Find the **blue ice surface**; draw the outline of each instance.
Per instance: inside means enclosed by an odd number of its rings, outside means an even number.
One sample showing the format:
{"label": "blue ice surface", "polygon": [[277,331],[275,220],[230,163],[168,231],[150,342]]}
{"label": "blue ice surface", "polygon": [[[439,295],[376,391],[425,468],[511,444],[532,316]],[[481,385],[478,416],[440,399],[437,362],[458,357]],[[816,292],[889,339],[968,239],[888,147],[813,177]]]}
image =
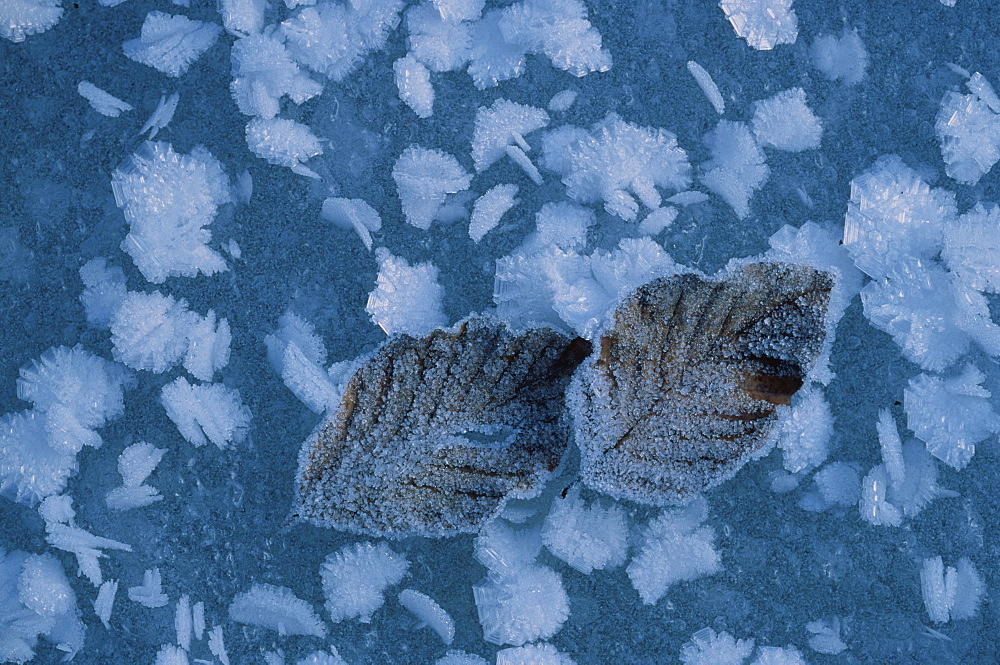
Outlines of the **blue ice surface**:
{"label": "blue ice surface", "polygon": [[[289,305],[317,326],[335,360],[354,358],[385,339],[363,309],[378,267],[357,238],[320,220],[319,208],[329,189],[371,202],[385,222],[376,242],[411,261],[431,260],[440,267],[449,319],[491,306],[493,260],[510,252],[532,228],[533,213],[543,202],[563,199],[563,186],[550,174],[541,188],[521,186],[521,203],[477,246],[460,223],[423,232],[404,223],[390,173],[395,157],[410,143],[445,149],[471,167],[468,154],[475,110],[501,96],[540,107],[563,88],[580,92],[576,104],[555,122],[588,125],[613,110],[631,122],[670,129],[696,165],[709,156],[700,139],[718,118],[684,66],[692,58],[711,72],[727,99],[726,119],[750,119],[753,101],[801,85],[826,128],[821,148],[794,154],[770,153],[771,181],[751,200],[752,216],[739,221],[718,197],[686,209],[658,239],[676,260],[712,273],[730,258],[760,253],[775,230],[810,220],[840,228],[852,179],[883,153],[898,153],[931,182],[956,191],[961,211],[977,201],[1000,201],[996,169],[971,188],[947,180],[932,126],[942,94],[962,81],[945,63],[955,63],[1000,84],[1000,6],[991,1],[961,0],[952,9],[935,0],[796,2],[800,34],[795,44],[757,52],[736,35],[713,1],[587,0],[590,16],[615,60],[611,71],[577,79],[534,56],[521,78],[478,92],[464,72],[436,75],[434,117],[421,121],[396,98],[391,63],[406,51],[401,28],[347,80],[300,107],[286,105],[283,115],[305,122],[327,141],[325,155],[310,164],[323,176],[322,184],[263,162],[246,150],[243,118],[229,95],[229,36],[224,36],[178,80],[124,58],[120,45],[137,35],[146,13],[156,8],[218,23],[214,2],[194,0],[190,9],[139,0],[104,9],[91,0],[64,1],[65,15],[57,26],[20,44],[0,44],[0,414],[25,408],[14,392],[18,368],[54,345],[77,344],[111,358],[108,333],[86,327],[78,269],[88,258],[107,257],[123,267],[133,290],[148,286],[119,246],[128,228],[111,195],[110,172],[140,146],[137,132],[162,93],[181,93],[174,122],[159,136],[181,152],[205,144],[233,176],[248,169],[255,185],[251,205],[225,208],[211,228],[216,243],[237,239],[244,258],[212,278],[170,278],[162,289],[230,319],[234,352],[222,380],[239,389],[254,415],[251,435],[233,450],[195,449],[183,441],[157,401],[160,387],[174,376],[143,373],[126,399],[126,415],[103,429],[104,447],[81,453],[79,473],[68,483],[80,523],[95,533],[129,542],[134,550],[103,560],[104,578],[122,581],[109,631],[90,611],[96,590],[76,574],[72,556],[55,551],[71,578],[89,633],[76,663],[151,663],[160,644],[173,642],[173,606],[150,610],[127,601],[126,588],[140,583],[143,569],[159,566],[172,602],[183,593],[206,603],[209,626],[225,621],[227,646],[233,663],[261,663],[263,651],[281,648],[289,662],[323,645],[315,638],[280,638],[276,633],[226,622],[226,609],[233,595],[258,581],[287,586],[321,610],[320,564],[326,555],[361,538],[307,525],[288,526],[296,454],[319,419],[295,399],[267,365],[263,339]],[[769,491],[769,473],[782,468],[778,453],[752,464],[707,496],[725,570],[717,575],[677,585],[657,605],[643,606],[622,568],[585,577],[544,553],[543,561],[559,570],[570,596],[571,617],[550,642],[580,663],[676,663],[681,645],[704,626],[772,646],[796,645],[812,663],[997,663],[1000,655],[998,452],[993,441],[980,446],[971,464],[961,473],[942,468],[941,484],[962,495],[937,501],[901,528],[871,527],[853,509],[810,514],[795,506],[804,488],[783,495]],[[839,327],[830,397],[836,419],[834,459],[857,462],[863,471],[879,462],[876,411],[887,406],[902,423],[902,389],[918,368],[904,361],[889,337],[866,324],[856,300]],[[414,562],[404,585],[429,593],[455,617],[456,647],[491,658],[498,648],[483,642],[470,589],[486,572],[472,557],[470,536],[440,540],[410,539],[392,543]],[[419,629],[391,594],[370,625],[349,621],[332,625],[330,641],[351,664],[430,663],[446,651],[435,634]],[[949,564],[969,555],[989,585],[979,617],[929,629],[918,583],[920,560],[938,554]],[[116,514],[105,507],[102,496],[119,482],[115,460],[123,448],[142,439],[169,450],[151,481],[167,498],[147,508]],[[867,78],[854,88],[824,79],[810,64],[808,45],[820,34],[839,33],[844,25],[857,28],[871,56]],[[47,551],[41,519],[33,509],[0,498],[0,548]],[[807,649],[806,621],[841,616],[848,652],[828,657]],[[137,106],[117,120],[97,115],[75,91],[84,78]],[[590,246],[612,247],[628,230],[601,211]],[[476,179],[477,193],[501,182],[528,182],[505,161]],[[42,640],[36,663],[56,662],[60,654]],[[995,393],[996,364],[980,358]],[[268,21],[287,12],[274,1]],[[191,656],[210,657],[203,642]]]}

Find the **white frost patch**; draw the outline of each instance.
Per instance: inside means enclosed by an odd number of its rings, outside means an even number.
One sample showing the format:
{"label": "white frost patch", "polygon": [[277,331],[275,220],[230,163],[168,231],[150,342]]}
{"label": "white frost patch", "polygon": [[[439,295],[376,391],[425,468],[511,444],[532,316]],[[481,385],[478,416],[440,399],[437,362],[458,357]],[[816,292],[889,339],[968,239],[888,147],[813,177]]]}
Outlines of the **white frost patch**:
{"label": "white frost patch", "polygon": [[742,37],[752,48],[759,50],[770,50],[780,44],[794,44],[798,35],[796,14],[792,8],[793,0],[720,0],[720,6],[738,36]]}
{"label": "white frost patch", "polygon": [[974,207],[959,217],[946,223],[944,227],[941,256],[948,268],[972,289],[992,293],[1000,293],[1000,206],[976,204]]}
{"label": "white frost patch", "polygon": [[187,595],[182,595],[178,600],[176,605],[174,625],[178,645],[187,652],[190,651],[192,636],[193,638],[193,621],[191,610],[190,597]]}
{"label": "white frost patch", "polygon": [[438,634],[446,645],[450,645],[454,641],[455,628],[454,621],[444,609],[435,601],[425,594],[411,589],[404,589],[398,596],[399,603],[420,620],[422,625],[428,626]]}
{"label": "white frost patch", "polygon": [[405,556],[394,551],[385,543],[373,544],[365,542],[346,547],[327,557],[319,570],[328,613],[334,623],[357,617],[362,623],[370,623],[373,615],[384,603],[384,593],[386,589],[399,583],[406,574],[409,564]]}
{"label": "white frost patch", "polygon": [[189,665],[189,660],[186,652],[181,647],[167,644],[162,646],[157,653],[154,665]]}
{"label": "white frost patch", "polygon": [[602,37],[587,19],[587,7],[579,0],[523,0],[505,8],[499,22],[499,27],[505,41],[517,44],[527,51],[546,55],[554,66],[579,77],[592,72],[602,72],[610,69],[612,62],[611,53],[602,47]]}
{"label": "white frost patch", "polygon": [[219,0],[217,8],[223,21],[223,25],[227,32],[237,37],[244,37],[261,32],[264,27],[267,4],[266,0]]}
{"label": "white frost patch", "polygon": [[558,113],[565,112],[573,105],[577,98],[578,93],[572,90],[567,89],[557,93],[551,98],[547,107],[548,111]]}
{"label": "white frost patch", "polygon": [[103,581],[99,558],[108,556],[101,550],[107,549],[130,552],[132,548],[128,544],[95,535],[75,525],[75,513],[72,507],[72,499],[67,495],[47,497],[40,505],[39,512],[45,521],[46,537],[47,542],[54,547],[74,554],[78,564],[78,573],[86,577],[95,586],[100,586]]}
{"label": "white frost patch", "polygon": [[88,323],[92,326],[105,329],[109,328],[113,314],[120,307],[126,296],[125,278],[122,269],[117,266],[109,266],[105,258],[96,258],[90,260],[81,267],[79,272],[85,288],[80,296]]}
{"label": "white frost patch", "polygon": [[231,202],[230,182],[218,160],[204,147],[198,146],[187,155],[178,154],[168,142],[147,142],[113,172],[112,187],[116,200],[130,226],[130,231],[121,244],[122,250],[129,254],[146,279],[154,283],[163,283],[168,276],[211,275],[228,269],[222,257],[207,244],[211,239],[211,233],[207,227],[214,220],[219,206]]}
{"label": "white frost patch", "polygon": [[218,658],[223,665],[230,665],[230,662],[224,641],[223,627],[219,625],[210,630],[208,634],[208,646],[211,653]]}
{"label": "white frost patch", "polygon": [[191,65],[196,60],[214,44],[222,30],[218,25],[192,20],[180,15],[170,15],[160,11],[153,11],[148,13],[141,28],[140,37],[123,43],[124,54],[130,59],[154,68],[170,77],[179,77],[185,73]]}
{"label": "white frost patch", "polygon": [[473,23],[472,44],[469,55],[470,62],[467,70],[476,88],[480,90],[496,86],[503,81],[519,77],[524,71],[527,48],[519,43],[508,41],[501,30],[500,24],[504,14],[502,9],[495,9],[486,13],[483,18]]}
{"label": "white frost patch", "polygon": [[463,651],[457,650],[449,650],[445,655],[434,662],[434,665],[489,665],[488,661],[480,656],[473,654],[469,654]]}
{"label": "white frost patch", "polygon": [[560,652],[550,644],[539,643],[504,649],[498,652],[496,658],[496,665],[576,665],[574,661],[568,656]]}
{"label": "white frost patch", "polygon": [[63,13],[61,0],[7,0],[0,4],[0,36],[15,43],[21,42],[28,36],[45,32],[59,21]]}
{"label": "white frost patch", "polygon": [[662,199],[657,187],[675,190],[685,189],[690,183],[690,168],[685,151],[678,146],[675,135],[663,129],[638,126],[624,121],[617,114],[611,113],[587,131],[580,128],[564,127],[548,134],[543,141],[544,165],[561,176],[570,198],[582,203],[604,201],[607,212],[628,221],[636,219],[640,202],[652,210],[660,207]]}
{"label": "white frost patch", "polygon": [[944,623],[954,619],[960,620],[974,617],[977,613],[985,587],[984,581],[973,563],[967,558],[960,559],[956,568],[949,566],[945,568],[941,556],[924,559],[920,573],[921,589],[925,607],[932,623]]}
{"label": "white frost patch", "polygon": [[981,386],[986,376],[972,365],[966,365],[960,375],[949,378],[938,377],[922,374],[910,380],[909,385],[904,391],[904,406],[907,416],[907,426],[920,439],[926,443],[927,449],[932,455],[955,469],[962,469],[968,464],[974,454],[976,444],[1000,431],[1000,417],[993,408],[990,392]]}
{"label": "white frost patch", "polygon": [[430,78],[430,73],[426,66],[410,54],[408,54],[393,63],[395,81],[400,99],[413,110],[416,115],[421,118],[429,118],[433,113],[434,91]]}
{"label": "white frost patch", "polygon": [[963,94],[953,91],[947,92],[941,101],[935,124],[935,129],[948,176],[963,184],[975,185],[1000,159],[1000,100],[986,78],[976,71],[967,83],[970,94]]}
{"label": "white frost patch", "polygon": [[547,639],[556,633],[569,616],[569,601],[558,573],[542,565],[532,563],[504,571],[499,569],[492,571],[481,581],[473,587],[473,593],[485,641],[498,645],[509,644],[517,646],[540,639]]}
{"label": "white frost patch", "polygon": [[813,43],[811,47],[811,55],[814,66],[818,69],[830,80],[840,80],[849,85],[854,85],[860,82],[863,78],[869,62],[868,54],[862,41],[856,30],[848,30],[844,29],[839,38],[833,35],[820,35]]}
{"label": "white frost patch", "polygon": [[722,197],[733,209],[741,220],[750,214],[749,201],[755,191],[761,188],[768,179],[770,171],[766,164],[764,155],[747,125],[741,122],[720,121],[715,128],[705,135],[704,140],[711,151],[712,157],[703,167],[702,183],[711,191]]}
{"label": "white frost patch", "polygon": [[412,266],[404,259],[394,256],[387,249],[381,248],[376,251],[379,268],[375,289],[369,295],[366,308],[373,322],[388,335],[402,333],[417,336],[425,335],[445,325],[446,319],[443,310],[443,289],[438,281],[439,270],[430,263],[422,263]]}
{"label": "white frost patch", "polygon": [[163,499],[154,487],[143,484],[158,464],[166,450],[158,448],[146,442],[140,442],[125,448],[118,458],[118,469],[123,481],[122,486],[111,490],[106,496],[105,500],[108,507],[114,510],[127,510],[145,506]]}
{"label": "white frost patch", "polygon": [[381,230],[382,226],[381,217],[375,209],[363,200],[359,199],[333,198],[326,198],[323,203],[321,214],[322,218],[345,230],[354,230],[359,236],[367,249],[372,250],[372,238],[371,233]]}
{"label": "white frost patch", "polygon": [[647,215],[639,225],[639,230],[643,235],[652,236],[656,235],[670,226],[678,215],[678,210],[672,206],[664,206],[653,210]]}
{"label": "white frost patch", "polygon": [[519,190],[518,185],[506,184],[499,184],[490,189],[475,201],[470,221],[469,234],[472,240],[477,243],[491,230],[496,227],[500,220],[518,201],[516,197]]}
{"label": "white frost patch", "polygon": [[878,526],[897,526],[901,524],[903,515],[900,509],[890,502],[888,494],[889,488],[888,474],[884,464],[880,464],[872,469],[862,482],[862,490],[859,508],[862,518],[873,525]]}
{"label": "white frost patch", "polygon": [[929,187],[914,170],[908,167],[897,155],[884,155],[877,160],[874,165],[854,178],[851,183],[851,196],[846,214],[843,241],[858,268],[874,279],[884,278],[905,256],[932,259],[940,250],[942,232],[946,223],[954,219],[957,213],[954,194],[945,190]]}
{"label": "white frost patch", "polygon": [[162,581],[161,574],[158,568],[154,568],[145,571],[142,585],[128,588],[128,595],[129,599],[142,605],[149,608],[156,608],[165,606],[168,602],[168,598],[162,590]]}
{"label": "white frost patch", "polygon": [[809,386],[795,394],[791,412],[784,422],[778,435],[777,445],[782,449],[784,468],[793,474],[808,471],[817,467],[825,461],[829,453],[829,443],[834,431],[834,419],[829,405],[821,388]]}
{"label": "white frost patch", "polygon": [[824,510],[833,506],[846,506],[857,505],[861,494],[861,479],[854,467],[845,462],[835,462],[825,466],[816,473],[813,478],[816,488],[815,494],[806,494],[800,504],[805,510],[817,511]]}
{"label": "white frost patch", "polygon": [[444,72],[460,70],[468,61],[472,42],[472,27],[469,22],[461,21],[444,20],[439,12],[429,3],[411,7],[406,13],[406,21],[408,32],[408,50],[413,57],[435,72]]}
{"label": "white frost patch", "polygon": [[749,665],[806,665],[806,662],[799,651],[791,646],[783,648],[779,647],[762,646],[758,648],[757,656]]}
{"label": "white frost patch", "polygon": [[319,179],[317,174],[303,164],[310,159],[324,152],[319,140],[306,125],[284,118],[255,118],[246,125],[246,138],[248,147],[254,154],[272,164],[289,168],[298,175]]}
{"label": "white frost patch", "polygon": [[241,113],[268,119],[279,115],[281,98],[287,97],[297,105],[322,93],[322,85],[301,70],[284,45],[273,33],[252,35],[236,40],[232,47],[232,75],[231,92]]}
{"label": "white frost patch", "polygon": [[296,397],[316,413],[321,413],[341,399],[337,384],[332,374],[323,368],[327,359],[327,352],[322,340],[316,333],[312,325],[291,311],[286,311],[279,319],[279,330],[265,338],[270,363]]}
{"label": "white frost patch", "polygon": [[468,189],[472,177],[458,162],[454,157],[440,150],[412,146],[403,151],[394,166],[392,174],[407,222],[423,230],[428,230],[443,207],[448,196]]}
{"label": "white frost patch", "polygon": [[629,578],[645,604],[654,604],[664,596],[671,585],[684,581],[689,581],[717,573],[722,569],[720,557],[714,546],[715,533],[710,527],[700,525],[707,515],[708,507],[700,497],[682,509],[666,509],[644,528],[638,554],[633,557],[627,568]]}
{"label": "white frost patch", "polygon": [[211,441],[221,450],[243,440],[249,427],[251,416],[249,409],[243,404],[238,390],[219,384],[191,384],[182,376],[165,385],[161,392],[161,400],[168,415],[184,438],[195,447],[199,447]]}
{"label": "white frost patch", "polygon": [[131,111],[134,107],[120,99],[101,89],[89,81],[83,80],[78,84],[77,89],[78,93],[85,98],[94,110],[103,115],[110,117],[119,117],[122,112]]}
{"label": "white frost patch", "polygon": [[725,632],[717,633],[710,628],[703,628],[693,634],[691,640],[682,646],[680,654],[680,662],[684,665],[743,665],[744,661],[750,656],[754,646],[754,640],[738,640],[733,636]]}
{"label": "white frost patch", "polygon": [[236,594],[229,608],[229,619],[239,623],[257,626],[276,631],[281,635],[307,635],[326,639],[327,629],[310,604],[299,598],[289,588],[260,583],[254,583],[248,591]]}
{"label": "white frost patch", "polygon": [[756,103],[752,126],[759,144],[765,147],[771,147],[781,150],[796,152],[819,147],[822,135],[822,123],[813,113],[807,104],[805,92],[802,88],[792,88],[778,93],[771,97]]}
{"label": "white frost patch", "polygon": [[525,152],[531,149],[523,136],[546,126],[550,120],[548,114],[542,109],[520,104],[502,98],[497,100],[489,107],[480,107],[476,114],[472,144],[472,157],[477,172],[482,172],[505,155],[509,146],[515,145]]}
{"label": "white frost patch", "polygon": [[710,75],[701,65],[694,61],[688,61],[687,68],[690,73],[718,114],[720,115],[724,114],[725,108],[725,103],[721,93],[717,85]]}
{"label": "white frost patch", "polygon": [[542,541],[552,554],[583,574],[589,575],[593,570],[610,569],[622,565],[625,560],[628,542],[628,522],[624,511],[616,503],[606,507],[599,502],[593,502],[588,506],[579,496],[579,486],[570,490],[565,497],[554,499],[541,533]]}

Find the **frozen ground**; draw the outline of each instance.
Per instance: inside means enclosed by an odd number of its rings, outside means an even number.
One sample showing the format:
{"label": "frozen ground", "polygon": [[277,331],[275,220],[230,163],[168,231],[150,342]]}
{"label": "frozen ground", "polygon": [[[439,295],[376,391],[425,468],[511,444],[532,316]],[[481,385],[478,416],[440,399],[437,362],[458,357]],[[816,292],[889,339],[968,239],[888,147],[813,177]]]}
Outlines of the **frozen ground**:
{"label": "frozen ground", "polygon": [[[501,662],[559,662],[506,653],[484,638],[504,631],[479,616],[472,588],[514,589],[508,608],[524,605],[523,584],[552,585],[546,569],[557,572],[568,601],[568,618],[554,593],[521,612],[538,632],[510,630],[513,645],[537,635],[577,663],[740,662],[737,643],[715,645],[731,660],[695,660],[707,628],[764,647],[793,647],[810,663],[995,663],[999,659],[1000,455],[992,406],[1000,388],[997,339],[988,324],[934,289],[909,288],[907,261],[930,263],[945,282],[972,248],[997,246],[998,215],[983,214],[983,234],[963,241],[956,215],[1000,199],[995,103],[971,72],[1000,85],[1000,10],[990,1],[796,2],[797,38],[784,27],[771,51],[754,49],[734,31],[733,10],[759,12],[754,3],[586,1],[587,15],[612,59],[610,68],[578,77],[542,54],[528,55],[523,75],[482,91],[427,43],[434,112],[424,119],[401,99],[393,64],[408,52],[406,21],[347,75],[323,82],[322,93],[297,105],[283,100],[279,117],[297,120],[321,139],[322,155],[273,166],[248,149],[246,123],[230,93],[232,34],[223,33],[179,78],[170,77],[123,55],[123,44],[138,37],[148,13],[157,10],[222,25],[215,3],[191,0],[191,7],[131,0],[115,7],[63,0],[63,15],[54,27],[19,42],[0,41],[0,415],[27,409],[17,386],[19,371],[52,347],[77,345],[107,360],[117,358],[108,328],[87,324],[80,268],[96,257],[123,268],[129,290],[169,293],[202,318],[211,310],[232,329],[230,358],[196,376],[237,390],[252,416],[245,435],[222,436],[229,444],[196,446],[183,438],[161,403],[161,389],[194,371],[185,360],[163,374],[136,367],[124,389],[124,415],[94,424],[104,445],[83,447],[63,495],[72,496],[76,526],[131,546],[131,552],[108,548],[99,572],[120,584],[106,628],[93,608],[99,587],[78,572],[77,557],[50,545],[58,520],[8,487],[0,499],[0,549],[55,556],[70,583],[87,636],[75,663],[222,662],[207,635],[221,625],[231,663],[295,662],[332,644],[346,663],[432,663],[453,648]],[[621,502],[632,532],[625,564],[585,574],[557,557],[552,540],[511,579],[475,552],[474,537],[388,541],[410,564],[367,623],[354,618],[332,623],[321,566],[344,547],[375,540],[290,521],[298,451],[321,418],[291,392],[269,362],[266,340],[288,308],[316,327],[332,364],[372,351],[386,337],[366,308],[384,256],[434,264],[447,323],[494,306],[494,262],[522,246],[543,203],[567,201],[567,191],[597,215],[580,255],[650,231],[673,260],[711,275],[733,258],[761,254],[779,228],[814,221],[840,239],[847,216],[862,231],[853,261],[886,288],[866,287],[868,317],[856,295],[838,326],[826,395],[834,421],[825,467],[790,468],[788,443],[705,495],[704,519],[682,527],[658,517],[656,523],[704,564],[649,605],[633,585],[640,560],[657,562],[648,544],[657,510]],[[209,246],[230,268],[172,273],[157,280],[119,246],[143,226],[116,206],[111,175],[143,146],[138,133],[164,94],[180,96],[173,120],[155,136],[183,156],[204,145],[234,182],[246,170],[253,181],[249,202],[218,192]],[[613,111],[628,123],[673,132],[692,167],[692,189],[709,194],[660,224],[638,224],[652,209],[634,181],[579,195],[543,162],[543,134],[566,124],[589,130]],[[463,208],[497,184],[517,184],[516,202],[477,243],[470,239],[467,218],[422,229],[405,220],[393,173],[398,156],[411,144],[443,150],[473,176]],[[907,443],[907,415],[936,406],[982,432],[971,459],[956,436],[924,434],[940,486],[949,490],[920,509],[880,503],[906,457],[876,425],[887,408]],[[906,213],[850,217],[870,201],[852,200],[852,181],[894,153],[928,185],[954,193],[955,210],[926,210],[929,237],[911,231]],[[470,153],[477,111],[500,97],[548,111],[548,127],[521,130],[544,180],[537,186],[510,153],[478,173]],[[317,612],[323,631],[305,621],[299,636],[239,622],[229,606],[256,583],[287,587]],[[130,481],[117,462],[123,450],[142,441],[166,451],[148,480],[163,499],[124,512],[109,508],[104,495]],[[323,201],[331,197],[362,199],[379,212],[381,227],[369,229],[378,257],[355,232],[322,217]],[[26,564],[12,558],[0,572],[0,649],[8,649],[26,593],[15,588]],[[961,281],[998,321],[996,262],[988,254]],[[941,372],[964,400],[931,392],[922,408],[903,393],[920,372]],[[77,90],[84,80],[135,107],[117,117],[101,116]],[[152,568],[159,568],[168,604],[151,609],[128,597]],[[847,471],[829,492],[835,496],[852,473],[866,485],[824,511],[815,480]],[[205,605],[206,635],[184,640],[183,597]],[[691,60],[712,76],[725,102],[722,116],[689,70]],[[57,662],[62,656],[41,625],[34,663]],[[418,595],[398,596],[404,588],[425,594],[454,619],[454,642],[445,647],[446,622]],[[39,562],[43,598],[58,592],[59,576]],[[919,186],[892,193],[885,206],[924,198]],[[266,24],[284,20],[295,12],[276,2],[263,13]],[[745,655],[763,662],[800,662],[760,648]],[[981,597],[969,588],[966,557],[986,585]],[[567,109],[548,101],[564,89],[579,93]],[[802,440],[822,424],[803,410]],[[252,18],[254,3],[223,3]],[[682,188],[656,181],[664,201]],[[960,372],[969,362],[984,375],[978,382]],[[865,237],[865,219],[890,220]],[[796,106],[794,88],[804,91],[808,114]],[[164,644],[179,644],[190,656],[162,651]],[[867,69],[856,61],[858,43],[867,54]],[[416,611],[433,629],[417,629]]]}

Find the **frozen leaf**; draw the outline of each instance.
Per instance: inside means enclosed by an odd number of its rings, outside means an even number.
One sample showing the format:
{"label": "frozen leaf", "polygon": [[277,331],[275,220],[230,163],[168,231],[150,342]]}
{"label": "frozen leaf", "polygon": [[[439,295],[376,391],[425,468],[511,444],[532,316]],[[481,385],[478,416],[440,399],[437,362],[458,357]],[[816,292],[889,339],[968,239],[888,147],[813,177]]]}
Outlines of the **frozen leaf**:
{"label": "frozen leaf", "polygon": [[420,339],[405,335],[392,339],[365,362],[350,380],[339,408],[308,438],[300,457],[296,499],[298,516],[319,525],[378,535],[417,535],[438,536],[475,531],[497,514],[509,498],[531,498],[562,457],[569,434],[563,418],[563,391],[574,368],[589,351],[589,345],[543,328],[518,334],[488,318],[470,318],[450,330],[438,330]]}
{"label": "frozen leaf", "polygon": [[807,267],[780,263],[750,263],[730,271],[720,279],[709,281],[691,273],[658,279],[638,289],[619,306],[597,345],[599,351],[579,371],[569,398],[574,413],[577,441],[582,453],[582,476],[587,485],[616,497],[656,505],[683,502],[733,476],[748,460],[761,456],[773,440],[780,413],[803,384],[822,349],[828,330],[828,302],[833,283],[830,274]]}

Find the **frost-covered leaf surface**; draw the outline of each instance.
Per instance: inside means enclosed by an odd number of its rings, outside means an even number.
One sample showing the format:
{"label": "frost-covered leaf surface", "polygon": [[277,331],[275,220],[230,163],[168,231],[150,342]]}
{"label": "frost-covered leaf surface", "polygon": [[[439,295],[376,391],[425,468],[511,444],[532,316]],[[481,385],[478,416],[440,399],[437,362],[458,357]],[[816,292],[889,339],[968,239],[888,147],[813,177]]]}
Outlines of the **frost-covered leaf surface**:
{"label": "frost-covered leaf surface", "polygon": [[615,311],[612,322],[595,343],[598,353],[585,364],[571,395],[577,442],[581,450],[584,482],[613,496],[652,505],[682,502],[732,476],[750,459],[762,455],[773,441],[776,424],[807,377],[831,327],[826,315],[833,282],[829,274],[796,265],[759,263],[742,266],[712,282],[690,273],[656,280],[629,295]]}
{"label": "frost-covered leaf surface", "polygon": [[393,339],[366,361],[349,382],[341,405],[303,446],[297,483],[297,515],[313,523],[377,535],[443,535],[476,531],[512,497],[531,498],[560,461],[567,442],[568,428],[562,418],[563,391],[573,370],[589,349],[589,344],[574,342],[556,332],[543,329],[517,334],[491,319],[472,318],[450,331],[438,330],[423,338],[404,336]]}

